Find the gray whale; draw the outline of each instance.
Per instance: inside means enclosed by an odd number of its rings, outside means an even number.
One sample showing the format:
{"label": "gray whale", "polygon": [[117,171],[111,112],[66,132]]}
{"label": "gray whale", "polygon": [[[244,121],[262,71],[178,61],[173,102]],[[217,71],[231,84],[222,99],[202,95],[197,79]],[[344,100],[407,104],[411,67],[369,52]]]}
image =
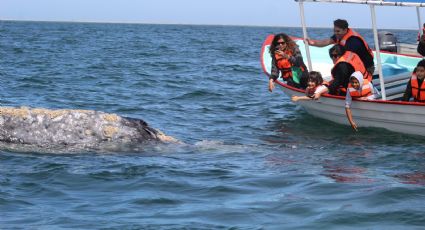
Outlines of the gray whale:
{"label": "gray whale", "polygon": [[0,142],[6,143],[34,145],[40,147],[76,145],[83,146],[98,146],[102,144],[112,143],[123,144],[137,144],[149,142],[178,142],[177,140],[164,134],[160,131],[150,127],[145,121],[138,119],[122,117],[114,114],[91,110],[79,110],[67,109],[53,110],[41,108],[34,108],[22,107],[18,108],[10,107],[0,107]]}

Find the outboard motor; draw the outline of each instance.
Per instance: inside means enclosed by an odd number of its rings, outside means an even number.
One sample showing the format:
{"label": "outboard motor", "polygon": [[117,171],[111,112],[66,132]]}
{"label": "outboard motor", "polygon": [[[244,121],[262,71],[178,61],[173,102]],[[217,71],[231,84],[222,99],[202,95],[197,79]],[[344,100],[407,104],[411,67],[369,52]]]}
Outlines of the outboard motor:
{"label": "outboard motor", "polygon": [[392,52],[397,52],[397,37],[392,33],[388,31],[380,31],[378,34],[378,38],[380,50]]}

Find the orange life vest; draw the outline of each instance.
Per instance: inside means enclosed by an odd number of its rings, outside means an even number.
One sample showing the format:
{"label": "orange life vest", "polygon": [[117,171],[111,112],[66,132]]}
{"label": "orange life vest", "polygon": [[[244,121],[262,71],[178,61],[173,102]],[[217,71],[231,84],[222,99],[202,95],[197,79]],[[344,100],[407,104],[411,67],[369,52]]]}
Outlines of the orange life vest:
{"label": "orange life vest", "polygon": [[[283,79],[287,79],[290,77],[292,77],[292,71],[291,69],[292,65],[289,60],[289,59],[284,58],[281,56],[277,54],[275,54],[276,62],[276,66],[277,66],[280,71],[281,69],[282,77]],[[290,51],[285,51],[285,54],[289,56],[290,57],[292,56],[292,52]]]}
{"label": "orange life vest", "polygon": [[[337,40],[337,43],[343,46],[345,46],[346,42],[349,38],[353,36],[358,38],[362,41],[368,52],[371,56],[373,60],[374,55],[372,50],[370,48],[365,40],[360,34],[353,30],[349,28],[348,27],[347,33],[339,40]],[[372,81],[372,75],[368,72],[366,70],[366,73],[363,73],[364,79],[369,79],[367,80]]]}
{"label": "orange life vest", "polygon": [[[358,55],[353,52],[349,51],[346,51],[343,56],[342,56],[337,60],[332,69],[331,72],[332,73],[336,65],[341,62],[345,62],[349,64],[354,68],[354,72],[357,71],[361,72],[363,75],[365,80],[367,80],[370,82],[372,77],[371,77],[369,73],[370,78],[369,80],[369,77],[365,78],[366,74],[368,74],[368,73],[363,63]],[[346,89],[342,86],[340,86],[340,89],[344,92],[346,92]],[[335,79],[336,78],[332,75],[332,82],[334,78]]]}
{"label": "orange life vest", "polygon": [[366,79],[364,79],[363,82],[363,84],[361,88],[361,91],[359,91],[352,87],[351,83],[349,83],[347,89],[350,94],[352,98],[356,98],[365,97],[372,95],[372,90],[369,83],[371,83]]}
{"label": "orange life vest", "polygon": [[415,101],[420,102],[425,102],[425,79],[422,83],[420,87],[418,84],[418,80],[416,76],[416,74],[412,74],[411,81],[411,85],[412,95]]}
{"label": "orange life vest", "polygon": [[360,34],[353,30],[349,28],[348,27],[347,33],[339,40],[337,40],[337,43],[343,46],[345,46],[346,42],[349,38],[353,36],[356,37],[360,38],[366,48],[371,56],[374,57],[372,50],[369,47],[367,43],[363,37]]}

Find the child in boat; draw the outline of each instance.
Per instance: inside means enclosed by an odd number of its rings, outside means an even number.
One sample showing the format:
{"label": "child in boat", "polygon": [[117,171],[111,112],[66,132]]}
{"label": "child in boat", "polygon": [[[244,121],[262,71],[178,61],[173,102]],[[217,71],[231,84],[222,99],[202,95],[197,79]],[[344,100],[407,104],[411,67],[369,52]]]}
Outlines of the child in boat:
{"label": "child in boat", "polygon": [[364,79],[363,74],[359,71],[355,71],[350,77],[346,95],[345,104],[346,115],[351,126],[356,132],[357,130],[357,126],[352,117],[351,106],[353,97],[354,99],[363,100],[374,100],[376,97],[376,92],[374,89],[373,85],[368,79]]}
{"label": "child in boat", "polygon": [[411,97],[416,102],[425,102],[425,86],[424,82],[425,74],[425,60],[421,60],[417,65],[408,83],[407,84],[405,92],[403,97],[403,101],[410,101]]}
{"label": "child in boat", "polygon": [[315,94],[320,93],[327,92],[327,87],[323,84],[324,82],[321,73],[316,71],[310,71],[309,74],[307,81],[307,87],[305,92],[306,96],[292,96],[292,101],[297,102],[295,101],[302,100],[310,100],[314,99]]}

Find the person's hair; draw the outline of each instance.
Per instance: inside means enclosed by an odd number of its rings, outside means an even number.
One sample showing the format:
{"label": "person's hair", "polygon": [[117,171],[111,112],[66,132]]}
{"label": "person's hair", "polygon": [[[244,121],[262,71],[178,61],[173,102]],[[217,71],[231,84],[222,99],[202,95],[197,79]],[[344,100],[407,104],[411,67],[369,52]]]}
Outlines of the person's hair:
{"label": "person's hair", "polygon": [[337,44],[335,45],[329,49],[329,56],[332,57],[332,53],[337,53],[339,57],[343,55],[346,51],[345,47],[341,45]]}
{"label": "person's hair", "polygon": [[349,26],[347,21],[343,19],[336,19],[334,22],[334,27],[337,27],[343,29],[348,29],[348,25]]}
{"label": "person's hair", "polygon": [[421,59],[423,60],[419,61],[415,69],[414,68],[414,72],[416,72],[417,67],[421,67],[425,68],[425,59]]}
{"label": "person's hair", "polygon": [[351,75],[349,79],[350,84],[353,80],[357,80],[358,82],[358,80],[355,76]]}
{"label": "person's hair", "polygon": [[321,85],[323,83],[323,79],[321,73],[316,71],[310,71],[309,74],[307,81],[308,82],[314,82],[316,85],[317,86]]}
{"label": "person's hair", "polygon": [[297,46],[295,42],[287,35],[283,33],[280,33],[275,35],[270,46],[269,51],[271,55],[272,59],[273,58],[275,57],[275,53],[277,45],[277,42],[279,39],[283,39],[286,43],[288,49],[292,51],[294,51],[295,47]]}
{"label": "person's hair", "polygon": [[423,27],[425,27],[425,23],[424,22]]}

